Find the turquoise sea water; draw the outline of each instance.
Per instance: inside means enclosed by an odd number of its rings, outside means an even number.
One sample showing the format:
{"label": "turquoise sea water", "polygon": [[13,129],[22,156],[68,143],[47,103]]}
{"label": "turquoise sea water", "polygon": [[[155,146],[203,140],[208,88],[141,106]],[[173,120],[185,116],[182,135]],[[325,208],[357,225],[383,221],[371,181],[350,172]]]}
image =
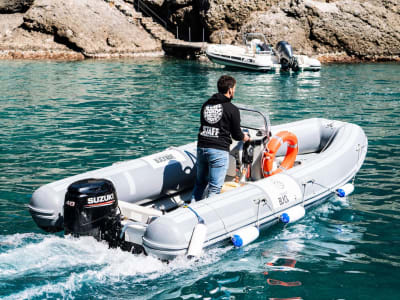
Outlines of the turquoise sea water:
{"label": "turquoise sea water", "polygon": [[[0,298],[9,299],[277,299],[400,299],[400,64],[370,64],[324,65],[320,72],[293,74],[267,74],[228,70],[209,63],[161,59],[157,60],[57,62],[0,61]],[[30,196],[39,186],[71,175],[160,151],[167,147],[181,145],[192,141],[196,138],[200,105],[215,91],[218,77],[227,72],[238,80],[235,102],[270,111],[272,125],[312,117],[323,117],[356,123],[364,129],[369,139],[368,157],[356,178],[354,195],[340,201],[334,198],[309,212],[301,221],[286,227],[277,226],[265,232],[253,243],[244,249],[236,250],[229,245],[211,249],[197,262],[180,258],[166,264],[151,257],[136,256],[107,247],[87,237],[79,240],[65,239],[62,234],[47,234],[36,227],[27,209]]]}

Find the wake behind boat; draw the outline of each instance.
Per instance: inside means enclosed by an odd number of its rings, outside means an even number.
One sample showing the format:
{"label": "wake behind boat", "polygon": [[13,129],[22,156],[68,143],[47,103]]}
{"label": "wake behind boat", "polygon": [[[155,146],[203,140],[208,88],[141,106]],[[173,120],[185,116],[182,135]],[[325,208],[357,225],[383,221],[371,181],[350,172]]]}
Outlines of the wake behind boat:
{"label": "wake behind boat", "polygon": [[206,248],[230,239],[237,248],[257,239],[259,232],[278,222],[290,223],[302,217],[309,208],[322,202],[334,194],[345,195],[352,191],[352,185],[346,184],[354,179],[366,156],[368,141],[363,130],[355,124],[325,119],[309,119],[270,127],[268,116],[258,111],[241,108],[241,113],[256,114],[264,125],[259,127],[249,124],[242,125],[242,129],[248,131],[251,137],[251,143],[237,142],[231,145],[229,167],[222,193],[188,205],[182,205],[190,199],[195,180],[196,142],[178,147],[171,147],[159,153],[132,160],[114,164],[108,167],[84,173],[44,185],[33,193],[29,206],[30,213],[39,227],[49,232],[62,231],[75,236],[88,235],[108,242],[111,247],[118,247],[134,253],[144,252],[167,261],[181,255],[198,256]]}
{"label": "wake behind boat", "polygon": [[254,33],[243,35],[244,45],[213,44],[208,46],[206,50],[206,55],[212,62],[226,66],[258,71],[287,71],[291,70],[295,72],[300,71],[319,71],[321,67],[321,63],[317,59],[302,55],[294,55],[291,46],[286,41],[281,41],[277,44],[275,49],[268,45],[264,35],[260,33]]}

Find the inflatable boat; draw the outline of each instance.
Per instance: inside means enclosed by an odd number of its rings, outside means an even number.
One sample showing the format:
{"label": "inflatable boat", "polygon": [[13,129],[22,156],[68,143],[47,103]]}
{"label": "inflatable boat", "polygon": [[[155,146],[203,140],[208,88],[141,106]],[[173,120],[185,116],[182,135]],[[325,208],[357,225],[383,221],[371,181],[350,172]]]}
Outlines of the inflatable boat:
{"label": "inflatable boat", "polygon": [[322,65],[318,59],[309,57],[305,55],[294,55],[290,44],[285,41],[278,42],[275,49],[268,45],[263,34],[246,34],[243,38],[245,44],[241,45],[215,44],[209,45],[206,50],[206,55],[212,62],[226,66],[258,71],[319,71]]}
{"label": "inflatable boat", "polygon": [[33,193],[29,206],[29,211],[38,226],[48,232],[64,231],[74,236],[90,235],[109,243],[110,247],[118,247],[134,253],[143,252],[169,261],[179,255],[199,256],[205,248],[229,240],[237,247],[244,246],[257,238],[259,232],[278,222],[290,223],[304,216],[309,208],[320,203],[335,194],[343,196],[353,191],[352,183],[366,156],[368,140],[363,130],[357,125],[340,121],[316,118],[303,120],[270,127],[268,116],[258,111],[242,108],[241,113],[255,114],[260,119],[261,126],[242,124],[242,129],[250,133],[251,142],[235,142],[231,145],[229,167],[222,193],[190,204],[191,192],[195,182],[196,142],[177,147],[170,147],[158,153],[132,160],[116,163],[111,166],[62,179],[42,186]]}

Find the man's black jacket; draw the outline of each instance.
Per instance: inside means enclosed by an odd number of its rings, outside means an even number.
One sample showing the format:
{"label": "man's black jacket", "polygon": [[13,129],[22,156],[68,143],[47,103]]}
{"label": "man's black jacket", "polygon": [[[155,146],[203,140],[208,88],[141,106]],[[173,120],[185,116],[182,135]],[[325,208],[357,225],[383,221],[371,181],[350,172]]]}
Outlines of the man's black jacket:
{"label": "man's black jacket", "polygon": [[243,140],[244,136],[240,127],[240,113],[238,108],[232,104],[230,99],[220,93],[218,93],[213,95],[210,99],[203,104],[201,111],[201,125],[199,130],[197,146],[201,148],[211,148],[229,151],[230,144],[232,143],[232,138],[239,141]]}

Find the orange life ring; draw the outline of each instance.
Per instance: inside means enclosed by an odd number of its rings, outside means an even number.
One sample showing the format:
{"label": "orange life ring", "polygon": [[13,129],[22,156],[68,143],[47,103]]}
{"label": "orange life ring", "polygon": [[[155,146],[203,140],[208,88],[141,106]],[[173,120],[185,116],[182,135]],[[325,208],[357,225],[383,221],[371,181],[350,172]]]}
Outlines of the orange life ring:
{"label": "orange life ring", "polygon": [[[263,176],[268,177],[276,174],[293,167],[298,151],[298,140],[295,134],[288,131],[282,131],[277,134],[273,136],[270,140],[264,153],[261,161],[262,165]],[[273,171],[273,163],[277,152],[283,143],[287,143],[288,145],[287,151],[284,159],[280,165],[279,168]]]}

